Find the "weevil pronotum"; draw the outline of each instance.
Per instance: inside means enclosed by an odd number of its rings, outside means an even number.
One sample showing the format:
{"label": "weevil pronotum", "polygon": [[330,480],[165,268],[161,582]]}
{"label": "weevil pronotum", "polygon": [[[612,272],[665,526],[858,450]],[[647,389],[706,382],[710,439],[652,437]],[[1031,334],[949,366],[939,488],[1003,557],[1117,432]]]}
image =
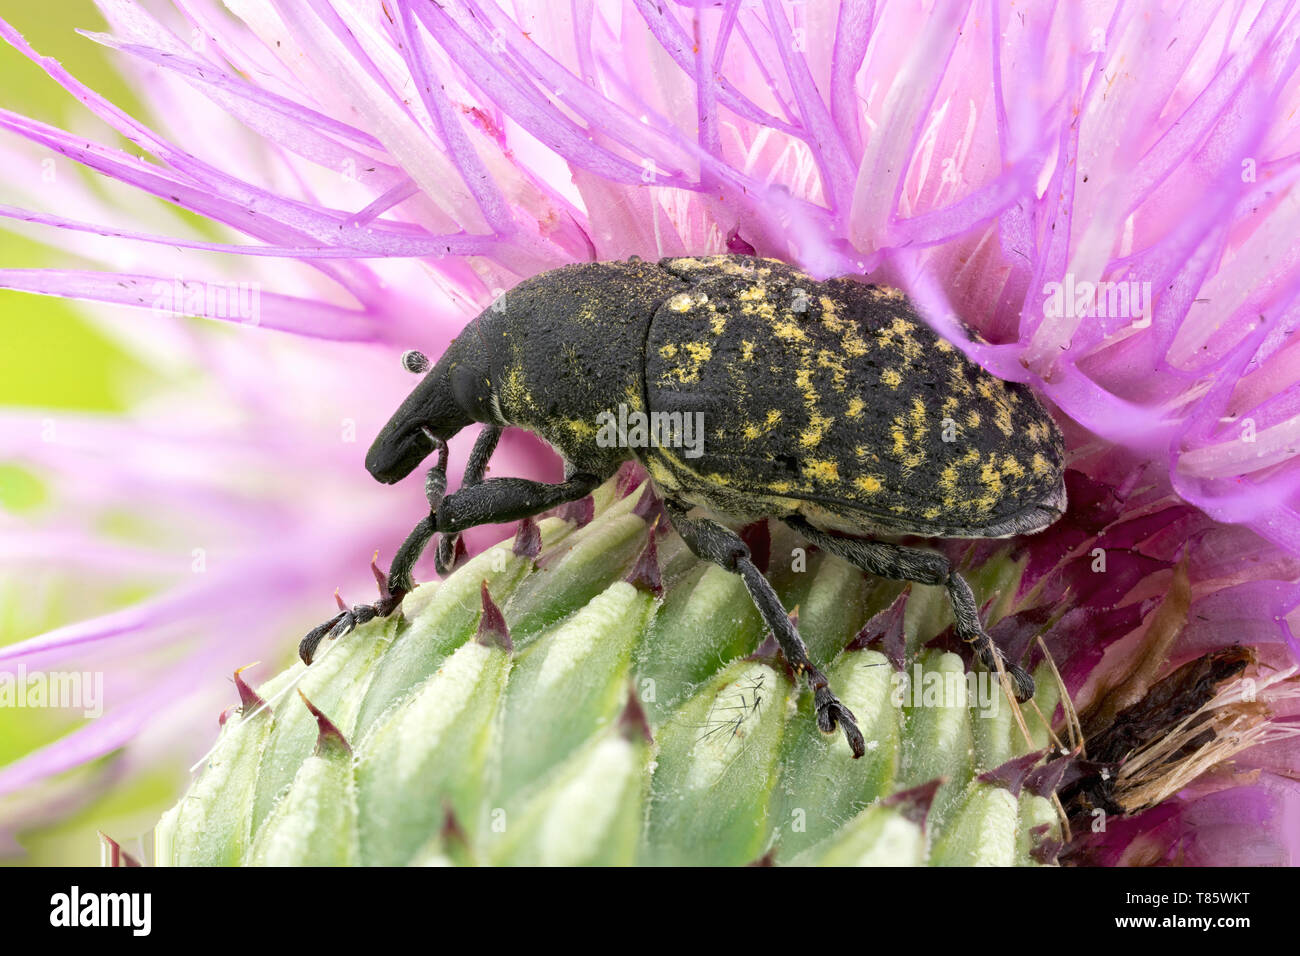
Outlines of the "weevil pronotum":
{"label": "weevil pronotum", "polygon": [[[846,278],[818,281],[780,261],[734,255],[568,265],[526,280],[470,323],[432,367],[416,352],[403,357],[408,369],[427,373],[382,430],[367,453],[366,468],[381,483],[402,480],[435,450],[439,455],[425,482],[430,510],[399,548],[378,602],[345,610],[304,637],[300,652],[308,663],[321,640],[341,636],[363,621],[393,613],[413,586],[412,565],[436,534],[439,572],[451,566],[457,533],[478,525],[521,519],[586,496],[630,458],[645,466],[673,526],[694,554],[740,576],[788,663],[813,689],[817,725],[828,734],[841,727],[856,758],[864,752],[863,736],[814,663],[775,591],[730,523],[766,518],[784,521],[808,541],[874,575],[947,588],[958,633],[986,668],[996,669],[998,652],[981,623],[971,589],[941,554],[888,541],[903,535],[986,538],[1032,533],[1052,524],[1064,511],[1063,438],[1029,388],[992,377],[927,327],[901,292]],[[704,429],[693,455],[664,443],[635,448],[600,440],[599,422],[620,404],[634,412],[694,415]],[[503,427],[527,428],[551,444],[565,460],[565,479],[557,484],[483,476]],[[475,422],[485,425],[471,453],[461,489],[446,496],[447,439]],[[1033,680],[1018,663],[1003,662],[1021,701],[1033,694]]]}

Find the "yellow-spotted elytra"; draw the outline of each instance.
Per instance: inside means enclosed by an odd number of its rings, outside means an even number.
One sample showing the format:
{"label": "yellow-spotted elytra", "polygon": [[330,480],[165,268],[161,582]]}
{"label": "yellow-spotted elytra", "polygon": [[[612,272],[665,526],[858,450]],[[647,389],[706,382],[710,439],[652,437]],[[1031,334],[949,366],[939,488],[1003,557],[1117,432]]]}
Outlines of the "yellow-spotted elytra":
{"label": "yellow-spotted elytra", "polygon": [[[995,378],[930,331],[901,292],[845,278],[817,281],[782,261],[735,255],[568,265],[524,281],[472,321],[433,366],[418,352],[403,356],[408,370],[427,373],[376,438],[365,462],[378,481],[396,483],[437,450],[439,458],[425,480],[429,511],[398,550],[376,603],[346,609],[305,636],[299,651],[308,663],[322,639],[339,637],[361,622],[395,612],[414,585],[410,568],[436,534],[439,572],[454,565],[458,532],[482,524],[524,519],[586,496],[630,458],[644,464],[674,528],[694,554],[740,576],[789,664],[811,687],[818,726],[828,734],[841,727],[856,758],[865,749],[852,713],[838,701],[741,537],[724,523],[769,518],[784,521],[810,542],[874,575],[946,588],[959,634],[991,670],[1000,656],[982,624],[971,590],[942,554],[890,541],[900,535],[952,538],[1004,537],[1040,531],[1064,511],[1063,438],[1029,388]],[[554,485],[514,478],[484,479],[487,463],[504,427],[523,427],[549,442],[565,460],[565,480]],[[471,453],[460,490],[446,496],[447,439],[475,422],[485,425]],[[688,455],[660,428],[608,435],[611,418],[699,423],[698,444]],[[1017,662],[1004,661],[1018,699],[1029,699],[1034,682]],[[642,568],[638,582],[656,588],[658,577]]]}

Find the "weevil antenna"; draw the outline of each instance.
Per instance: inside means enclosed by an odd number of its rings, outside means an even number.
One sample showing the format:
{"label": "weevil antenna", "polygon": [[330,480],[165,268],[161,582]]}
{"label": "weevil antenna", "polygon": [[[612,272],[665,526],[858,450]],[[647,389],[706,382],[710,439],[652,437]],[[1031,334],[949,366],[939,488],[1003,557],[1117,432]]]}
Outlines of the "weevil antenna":
{"label": "weevil antenna", "polygon": [[404,368],[408,371],[415,374],[422,374],[428,371],[430,367],[430,362],[427,356],[423,352],[413,349],[403,353],[401,361]]}

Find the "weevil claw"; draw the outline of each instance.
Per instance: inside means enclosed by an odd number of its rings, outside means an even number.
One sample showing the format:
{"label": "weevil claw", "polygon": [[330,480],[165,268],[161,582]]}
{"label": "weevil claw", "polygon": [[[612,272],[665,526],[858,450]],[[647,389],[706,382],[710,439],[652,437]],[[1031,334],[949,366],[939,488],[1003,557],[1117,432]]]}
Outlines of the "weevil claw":
{"label": "weevil claw", "polygon": [[819,729],[824,733],[834,733],[838,725],[844,734],[855,760],[865,755],[865,741],[857,725],[853,713],[838,700],[828,687],[821,687],[814,690],[816,717]]}
{"label": "weevil claw", "polygon": [[1021,703],[1027,702],[1034,696],[1036,688],[1034,679],[1024,668],[1015,663],[1005,662],[1004,666],[1012,683],[1017,701]]}
{"label": "weevil claw", "polygon": [[1010,682],[1017,702],[1025,703],[1034,696],[1036,687],[1035,682],[1030,674],[1019,664],[1009,659],[985,634],[982,647],[978,647],[976,655],[981,665],[996,677],[998,668],[996,661],[1000,660]]}
{"label": "weevil claw", "polygon": [[301,641],[299,647],[299,655],[305,664],[310,665],[319,645],[348,612],[342,610],[340,613],[312,630]]}

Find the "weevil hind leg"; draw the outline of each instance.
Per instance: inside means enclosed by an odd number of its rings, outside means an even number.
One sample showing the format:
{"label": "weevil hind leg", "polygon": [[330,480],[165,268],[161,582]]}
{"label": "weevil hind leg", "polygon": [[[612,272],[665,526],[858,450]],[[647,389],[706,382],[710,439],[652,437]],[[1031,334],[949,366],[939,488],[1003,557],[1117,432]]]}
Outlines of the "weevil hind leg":
{"label": "weevil hind leg", "polygon": [[999,657],[1014,688],[1017,701],[1025,702],[1033,696],[1035,688],[1033,679],[1020,665],[1007,659],[996,646],[982,625],[972,591],[966,581],[952,569],[947,559],[939,553],[866,539],[840,537],[821,530],[799,515],[784,519],[789,526],[812,543],[869,573],[884,578],[945,587],[954,613],[956,634],[970,645],[983,666],[996,674]]}
{"label": "weevil hind leg", "polygon": [[688,517],[689,505],[665,497],[665,508],[672,524],[692,552],[698,557],[718,565],[728,571],[740,575],[753,601],[795,673],[804,675],[814,694],[814,706],[819,730],[832,734],[838,726],[843,732],[855,759],[865,754],[865,742],[851,711],[841,703],[831,689],[827,678],[809,659],[806,647],[771,584],[752,561],[749,549],[734,531],[710,519]]}

